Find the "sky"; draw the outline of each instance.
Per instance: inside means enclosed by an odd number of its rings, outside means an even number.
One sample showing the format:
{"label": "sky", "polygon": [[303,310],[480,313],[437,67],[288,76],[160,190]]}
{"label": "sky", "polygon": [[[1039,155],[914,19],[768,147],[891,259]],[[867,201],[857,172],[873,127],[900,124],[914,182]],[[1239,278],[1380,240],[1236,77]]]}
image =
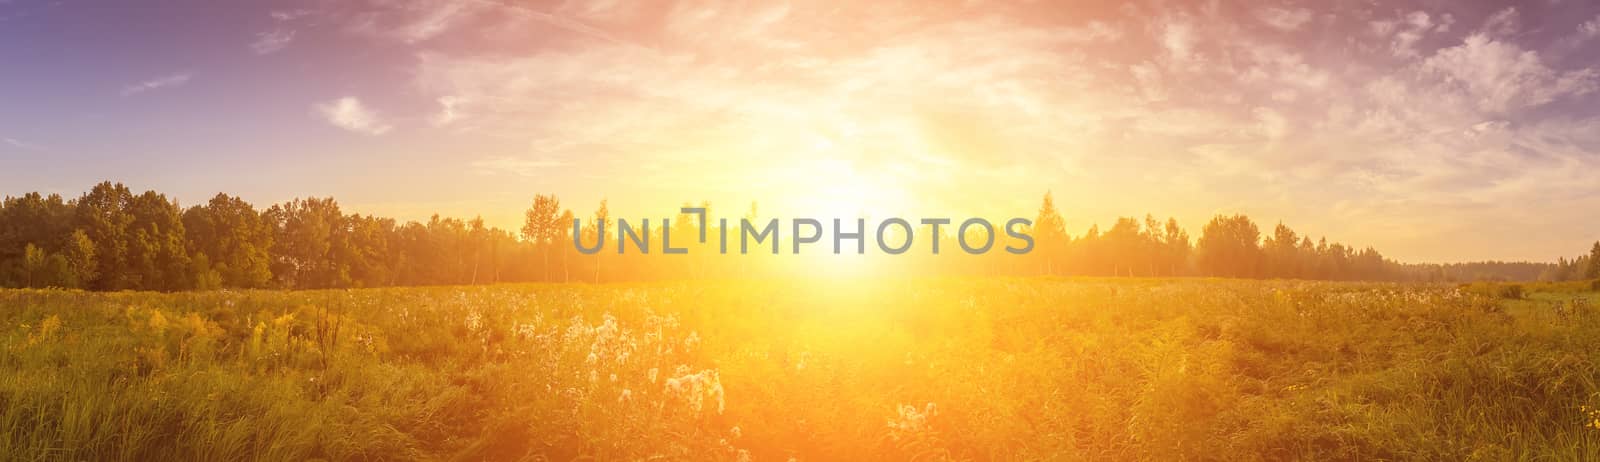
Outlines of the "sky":
{"label": "sky", "polygon": [[553,193],[582,217],[607,198],[614,217],[668,217],[683,202],[711,201],[714,216],[741,217],[754,201],[767,216],[1033,217],[1044,192],[1051,192],[1074,235],[1124,216],[1176,217],[1193,235],[1214,214],[1246,213],[1267,230],[1280,221],[1303,233],[1376,249],[1401,261],[1552,260],[1582,253],[1600,234],[1600,6],[1577,0],[1517,2],[1338,2],[822,1],[806,2],[389,0],[285,3],[188,1],[119,2],[0,0],[0,196],[39,191],[74,197],[103,179],[167,193],[188,206],[223,191],[263,206],[297,197],[334,196],[347,211],[409,219],[477,216],[512,230],[535,194]]}

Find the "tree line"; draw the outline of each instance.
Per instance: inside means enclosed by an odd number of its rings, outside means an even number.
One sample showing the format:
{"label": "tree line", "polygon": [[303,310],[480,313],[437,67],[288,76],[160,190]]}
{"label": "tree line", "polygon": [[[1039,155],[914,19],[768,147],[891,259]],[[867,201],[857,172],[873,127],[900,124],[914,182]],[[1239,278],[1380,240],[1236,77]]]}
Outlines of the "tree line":
{"label": "tree line", "polygon": [[332,198],[298,199],[259,210],[238,197],[220,194],[203,204],[181,209],[176,201],[152,190],[137,195],[122,184],[105,182],[73,200],[33,193],[7,198],[0,205],[0,286],[80,288],[94,290],[178,290],[228,288],[319,288],[486,283],[535,279],[531,243],[507,232],[486,226],[482,221],[434,217],[426,222],[399,223],[392,219],[343,212]]}
{"label": "tree line", "polygon": [[1246,215],[1217,215],[1204,226],[1198,239],[1191,241],[1188,233],[1172,217],[1163,222],[1148,215],[1143,219],[1124,216],[1103,232],[1095,225],[1082,235],[1075,237],[1068,234],[1051,195],[1046,193],[1034,224],[1034,234],[1039,246],[1034,255],[1036,270],[1045,274],[1066,275],[1167,277],[1190,276],[1340,280],[1388,280],[1407,279],[1409,275],[1404,266],[1386,258],[1370,247],[1360,249],[1323,238],[1314,240],[1308,235],[1302,236],[1281,222],[1267,235]]}
{"label": "tree line", "polygon": [[1121,218],[1105,233],[1096,225],[1079,237],[1068,235],[1050,194],[1045,194],[1032,231],[1040,246],[1032,256],[1033,264],[1024,273],[1106,276],[1203,276],[1212,277],[1425,282],[1508,281],[1562,281],[1600,278],[1600,242],[1596,242],[1587,255],[1554,263],[1489,261],[1457,263],[1402,263],[1387,258],[1372,247],[1357,247],[1300,234],[1280,222],[1268,234],[1245,215],[1217,215],[1202,228],[1200,237],[1191,244],[1188,234],[1172,219],[1161,222],[1148,215],[1142,220],[1130,217]]}
{"label": "tree line", "polygon": [[[120,183],[103,182],[75,199],[32,193],[0,200],[0,286],[163,291],[228,288],[304,289],[547,281],[618,281],[741,276],[826,271],[815,266],[796,265],[795,255],[720,255],[691,238],[689,255],[579,254],[573,244],[574,220],[582,220],[580,242],[595,243],[599,229],[616,232],[604,200],[593,213],[580,215],[562,206],[556,195],[537,195],[516,232],[486,226],[482,220],[434,217],[422,223],[344,212],[333,198],[298,199],[260,209],[235,196],[219,194],[204,203],[185,207],[155,190],[136,194]],[[1030,230],[1036,246],[1029,255],[913,252],[883,260],[893,274],[1077,275],[1151,277],[1197,276],[1347,280],[1451,281],[1485,279],[1575,279],[1600,277],[1600,242],[1589,255],[1553,263],[1478,263],[1443,265],[1402,264],[1383,257],[1378,251],[1305,236],[1280,223],[1266,234],[1245,215],[1216,216],[1193,238],[1175,219],[1121,218],[1103,231],[1096,225],[1080,235],[1069,234],[1051,196],[1046,194]],[[682,214],[672,220],[673,235],[695,237],[697,220]],[[761,218],[754,203],[742,217],[754,221]],[[945,229],[942,240],[953,242]]]}
{"label": "tree line", "polygon": [[1571,259],[1561,257],[1556,264],[1546,266],[1540,271],[1538,279],[1548,281],[1564,281],[1594,279],[1600,279],[1600,241],[1596,241],[1587,254],[1577,256]]}

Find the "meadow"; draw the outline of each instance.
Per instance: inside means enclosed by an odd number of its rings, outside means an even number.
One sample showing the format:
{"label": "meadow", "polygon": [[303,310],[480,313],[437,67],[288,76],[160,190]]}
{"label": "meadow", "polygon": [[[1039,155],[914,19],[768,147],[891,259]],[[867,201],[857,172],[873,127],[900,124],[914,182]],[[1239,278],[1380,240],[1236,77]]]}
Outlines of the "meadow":
{"label": "meadow", "polygon": [[637,284],[545,284],[315,291],[93,292],[50,290],[0,290],[0,460],[1600,460],[1600,296],[1588,283],[1521,287],[1203,279],[975,278],[713,281]]}

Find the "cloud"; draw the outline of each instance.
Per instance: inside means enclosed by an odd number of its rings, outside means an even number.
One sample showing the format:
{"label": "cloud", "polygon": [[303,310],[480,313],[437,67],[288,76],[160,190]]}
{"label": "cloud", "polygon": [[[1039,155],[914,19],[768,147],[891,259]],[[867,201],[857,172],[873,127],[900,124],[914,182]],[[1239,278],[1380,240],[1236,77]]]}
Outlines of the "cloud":
{"label": "cloud", "polygon": [[345,30],[369,37],[395,40],[407,44],[419,44],[458,29],[476,19],[488,16],[501,15],[493,19],[504,20],[512,16],[524,16],[517,13],[518,7],[486,1],[462,0],[387,0],[373,3],[376,8],[366,8],[357,13],[345,15]]}
{"label": "cloud", "polygon": [[1408,13],[1395,18],[1372,21],[1367,26],[1371,33],[1389,40],[1388,50],[1391,56],[1402,58],[1414,58],[1421,55],[1416,45],[1430,33],[1442,33],[1448,30],[1454,20],[1452,15],[1446,14],[1436,23],[1433,15],[1421,10]]}
{"label": "cloud", "polygon": [[44,151],[48,149],[44,146],[32,143],[15,138],[7,137],[3,138],[0,138],[0,142],[4,142],[5,144],[21,150],[30,151]]}
{"label": "cloud", "polygon": [[420,42],[441,34],[453,26],[469,12],[465,2],[444,2],[440,8],[431,11],[403,28],[402,33],[407,42]]}
{"label": "cloud", "polygon": [[1414,28],[1421,30],[1425,30],[1432,26],[1433,23],[1429,14],[1423,11],[1415,11],[1406,15],[1405,20],[1406,23]]}
{"label": "cloud", "polygon": [[1485,21],[1481,29],[1482,33],[1493,36],[1506,36],[1514,34],[1518,31],[1520,19],[1518,10],[1514,7],[1508,7],[1492,14]]}
{"label": "cloud", "polygon": [[1253,110],[1257,125],[1257,131],[1260,135],[1272,140],[1284,138],[1288,134],[1289,128],[1289,123],[1285,116],[1279,112],[1270,108],[1262,107],[1258,107]]}
{"label": "cloud", "polygon": [[1281,31],[1290,32],[1298,29],[1312,19],[1313,14],[1309,9],[1297,8],[1292,9],[1275,7],[1267,7],[1256,11],[1256,17],[1268,26]]}
{"label": "cloud", "polygon": [[1595,90],[1600,83],[1600,75],[1593,68],[1560,73],[1542,64],[1538,54],[1481,34],[1472,34],[1457,46],[1442,49],[1423,63],[1423,69],[1444,76],[1446,85],[1459,88],[1476,103],[1480,110],[1490,113],[1500,113],[1542,105],[1562,96],[1586,94]]}
{"label": "cloud", "polygon": [[296,9],[292,10],[274,10],[269,12],[269,17],[277,21],[292,21],[305,16],[312,14],[311,10],[301,9]]}
{"label": "cloud", "polygon": [[549,170],[570,165],[568,162],[549,158],[533,158],[533,159],[503,156],[473,161],[470,165],[482,174],[509,174],[528,177],[537,176]]}
{"label": "cloud", "polygon": [[1142,63],[1130,67],[1130,71],[1138,84],[1138,87],[1145,100],[1151,102],[1157,102],[1167,99],[1167,93],[1162,79],[1157,69],[1152,65],[1148,63]]}
{"label": "cloud", "polygon": [[[1054,22],[1046,8],[1020,1],[949,9],[891,0],[864,7],[804,3],[709,7],[693,0],[655,7],[609,0],[564,2],[553,9],[475,2],[458,4],[387,0],[397,8],[347,17],[356,29],[391,46],[414,46],[409,93],[423,103],[416,118],[457,135],[503,140],[510,148],[466,164],[483,175],[540,176],[557,169],[601,170],[651,191],[701,191],[762,177],[773,189],[825,180],[841,162],[862,177],[941,205],[1024,198],[965,198],[947,191],[987,190],[975,172],[1006,172],[1013,188],[1071,190],[1083,197],[1114,189],[1125,204],[1159,204],[1176,193],[1203,210],[1230,204],[1259,204],[1251,210],[1389,249],[1401,235],[1441,242],[1489,216],[1520,214],[1513,205],[1586,192],[1573,165],[1595,166],[1600,122],[1554,124],[1596,94],[1597,71],[1568,64],[1536,34],[1517,34],[1516,9],[1500,10],[1475,30],[1464,10],[1443,3],[1431,11],[1382,9],[1379,17],[1357,6],[1238,9],[1176,4],[1156,12],[1136,6]],[[1127,213],[1086,199],[1072,204],[1082,214]],[[1304,203],[1336,203],[1328,216],[1304,212]],[[1164,185],[1160,188],[1128,188],[1129,181]],[[1395,231],[1389,235],[1362,229],[1363,224]],[[1402,255],[1460,255],[1425,250]]]}
{"label": "cloud", "polygon": [[456,105],[460,102],[460,98],[448,95],[435,98],[440,107],[439,111],[430,119],[434,126],[443,126],[450,125],[458,119],[458,115],[455,109]]}
{"label": "cloud", "polygon": [[355,97],[344,97],[331,101],[313,105],[314,112],[319,115],[329,123],[337,127],[354,132],[370,135],[381,135],[391,130],[392,126],[383,122],[377,114],[366,107]]}
{"label": "cloud", "polygon": [[1160,43],[1170,57],[1177,61],[1189,61],[1193,56],[1196,39],[1193,25],[1182,21],[1171,21],[1164,25],[1161,32]]}
{"label": "cloud", "polygon": [[156,78],[125,86],[121,93],[124,96],[130,96],[145,92],[159,89],[183,86],[191,80],[193,74],[184,72]]}
{"label": "cloud", "polygon": [[1600,15],[1581,24],[1578,28],[1578,32],[1581,38],[1586,39],[1590,39],[1600,37]]}
{"label": "cloud", "polygon": [[279,51],[288,46],[295,36],[295,31],[290,29],[274,29],[274,30],[258,33],[256,40],[249,46],[256,54],[261,55],[270,54]]}

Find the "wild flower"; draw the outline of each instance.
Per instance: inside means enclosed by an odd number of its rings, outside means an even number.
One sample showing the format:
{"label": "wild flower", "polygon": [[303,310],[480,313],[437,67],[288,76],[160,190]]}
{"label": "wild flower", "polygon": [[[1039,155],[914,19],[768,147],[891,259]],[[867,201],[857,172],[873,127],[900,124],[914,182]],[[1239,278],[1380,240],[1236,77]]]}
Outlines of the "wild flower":
{"label": "wild flower", "polygon": [[154,332],[161,333],[169,324],[169,323],[161,311],[152,309],[148,321],[148,325]]}
{"label": "wild flower", "polygon": [[887,420],[891,438],[897,441],[920,434],[928,430],[928,422],[929,418],[937,415],[937,408],[935,403],[930,402],[921,410],[912,405],[906,404],[900,405],[897,409],[898,417]]}
{"label": "wild flower", "polygon": [[41,322],[37,333],[28,335],[27,345],[36,345],[51,340],[62,326],[62,322],[57,315],[52,314]]}
{"label": "wild flower", "polygon": [[700,342],[700,338],[697,333],[692,330],[688,337],[687,336],[683,342],[685,352],[686,351],[692,351],[698,346]]}
{"label": "wild flower", "polygon": [[693,412],[700,412],[706,407],[707,402],[714,403],[717,414],[725,412],[725,397],[719,374],[713,370],[704,370],[698,373],[682,375],[665,380],[665,387],[669,395],[685,401]]}
{"label": "wild flower", "polygon": [[253,328],[249,342],[249,351],[252,356],[259,356],[262,347],[266,325],[262,322],[258,321]]}
{"label": "wild flower", "polygon": [[537,335],[537,327],[533,324],[518,324],[515,330],[515,336],[521,340],[533,340]]}

